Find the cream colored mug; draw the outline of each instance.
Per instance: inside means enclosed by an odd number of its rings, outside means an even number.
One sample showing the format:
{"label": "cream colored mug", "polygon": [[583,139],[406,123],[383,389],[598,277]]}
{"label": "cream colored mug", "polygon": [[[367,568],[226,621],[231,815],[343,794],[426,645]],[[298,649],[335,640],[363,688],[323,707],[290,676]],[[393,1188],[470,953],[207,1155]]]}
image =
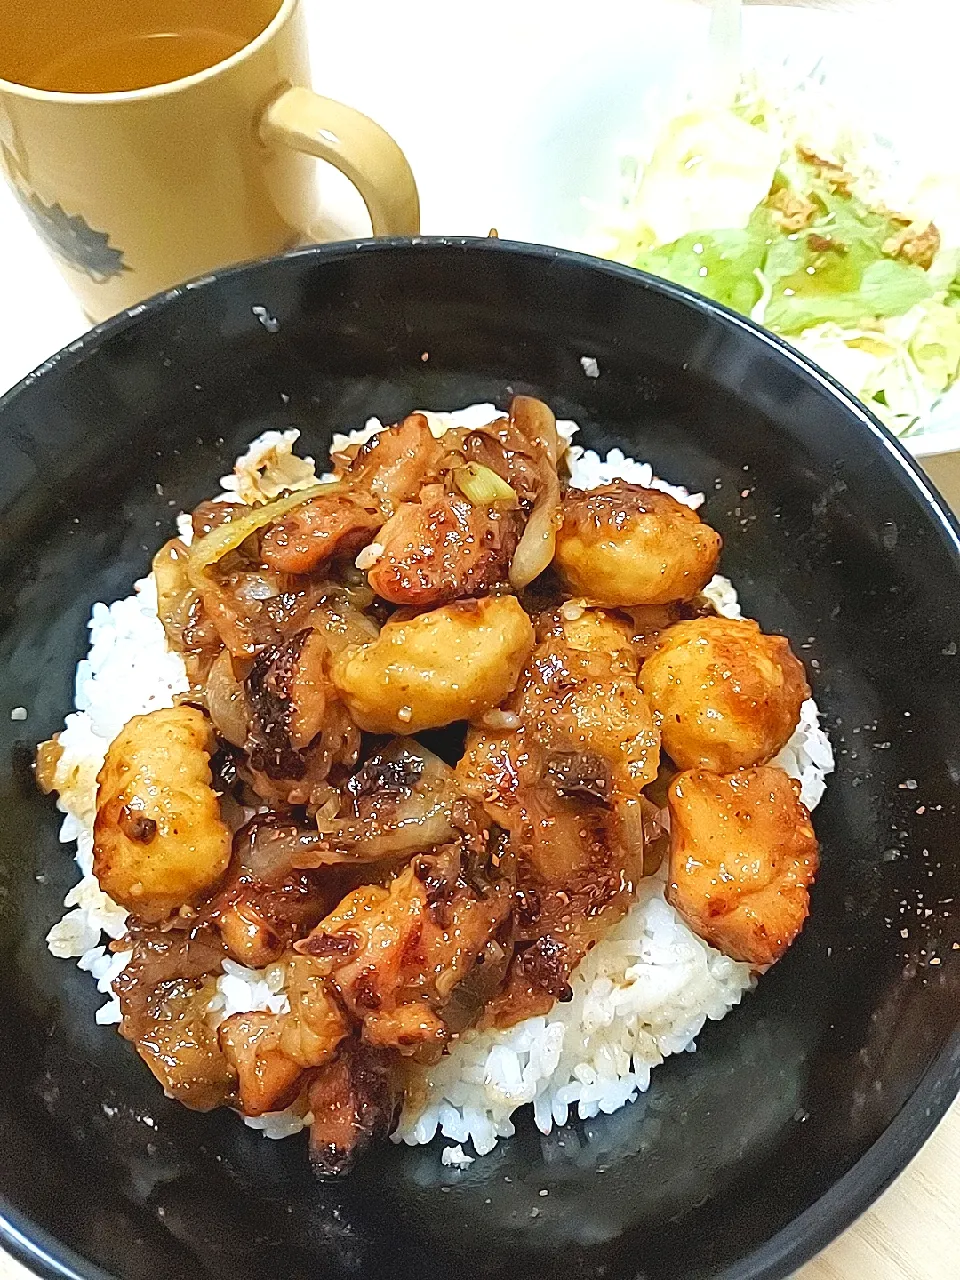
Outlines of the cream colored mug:
{"label": "cream colored mug", "polygon": [[314,156],[329,162],[349,178],[367,205],[374,235],[416,234],[420,226],[416,183],[401,149],[375,122],[351,108],[310,91],[304,17],[298,0],[0,0],[0,160],[17,198],[92,319],[102,319],[154,293],[227,264],[283,251],[309,238],[317,216]]}

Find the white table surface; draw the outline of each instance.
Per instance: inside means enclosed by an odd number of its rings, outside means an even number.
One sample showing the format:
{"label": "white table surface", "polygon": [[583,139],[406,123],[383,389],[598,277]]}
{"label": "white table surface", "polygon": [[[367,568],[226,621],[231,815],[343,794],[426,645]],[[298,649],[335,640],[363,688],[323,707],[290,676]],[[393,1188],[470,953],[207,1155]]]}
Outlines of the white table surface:
{"label": "white table surface", "polygon": [[[527,69],[557,64],[575,81],[578,64],[611,33],[638,29],[636,16],[645,7],[624,0],[593,0],[589,6],[554,0],[488,0],[467,31],[459,33],[448,0],[423,0],[413,9],[386,0],[368,0],[360,22],[356,6],[332,7],[327,0],[304,0],[310,14],[315,87],[375,115],[405,146],[421,186],[424,233],[484,234],[496,224],[503,235],[550,238],[538,229],[534,202],[516,188],[528,160],[518,146],[535,147],[539,138],[547,151],[554,140],[539,122],[523,130],[517,143],[500,88],[513,89],[510,110],[533,118],[538,74],[523,74],[525,52]],[[917,1159],[860,1221],[801,1272],[802,1280],[956,1280],[960,1276],[960,1107],[955,1106]],[[67,287],[9,193],[0,182],[0,392],[82,333],[88,325]],[[810,0],[817,7],[852,12],[837,20],[869,24],[873,35],[883,26],[902,44],[927,26],[927,16],[941,12],[947,0]],[[333,227],[360,234],[364,224],[360,204],[335,176],[325,180]],[[960,507],[960,466],[935,464],[936,479]],[[0,1280],[23,1280],[25,1274],[14,1261],[0,1253]],[[675,6],[677,23],[703,22],[690,5]],[[408,91],[398,90],[396,68],[408,66],[413,72]],[[765,22],[770,14],[751,10],[746,25]]]}

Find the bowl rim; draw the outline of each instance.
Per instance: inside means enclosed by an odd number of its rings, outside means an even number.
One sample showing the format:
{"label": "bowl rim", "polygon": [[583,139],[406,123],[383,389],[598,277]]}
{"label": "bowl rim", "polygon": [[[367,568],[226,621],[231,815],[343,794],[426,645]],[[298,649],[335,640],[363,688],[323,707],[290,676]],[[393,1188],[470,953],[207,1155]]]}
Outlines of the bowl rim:
{"label": "bowl rim", "polygon": [[[360,254],[388,255],[400,251],[430,252],[457,249],[472,253],[524,257],[546,264],[561,261],[582,269],[620,279],[693,309],[725,327],[747,331],[805,378],[842,403],[899,471],[940,533],[960,577],[960,522],[908,449],[841,383],[788,343],[743,316],[695,292],[634,268],[573,250],[496,238],[465,236],[419,236],[341,241],[300,247],[278,255],[229,266],[161,292],[101,322],[43,362],[0,397],[0,415],[15,405],[34,383],[75,367],[108,338],[133,326],[141,316],[163,310],[186,293],[216,288],[221,283],[288,260],[336,261]],[[718,1274],[718,1280],[785,1280],[854,1222],[919,1152],[960,1091],[960,1019],[944,1047],[928,1065],[914,1093],[861,1157],[827,1190],[759,1247]],[[117,1280],[112,1275],[31,1221],[0,1192],[0,1243],[14,1259],[45,1280]]]}

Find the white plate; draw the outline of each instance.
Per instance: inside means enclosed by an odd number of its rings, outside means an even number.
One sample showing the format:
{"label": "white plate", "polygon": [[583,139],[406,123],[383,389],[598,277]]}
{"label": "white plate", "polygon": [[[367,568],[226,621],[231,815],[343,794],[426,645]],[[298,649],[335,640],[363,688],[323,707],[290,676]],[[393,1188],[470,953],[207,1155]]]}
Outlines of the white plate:
{"label": "white plate", "polygon": [[[351,103],[380,120],[406,149],[421,187],[424,234],[484,234],[494,225],[503,236],[580,247],[589,217],[582,198],[613,202],[617,195],[618,159],[624,144],[652,126],[649,107],[654,89],[667,101],[703,76],[709,13],[706,5],[664,0],[493,0],[468,8],[440,0],[423,0],[413,9],[390,0],[370,0],[361,8],[304,0],[310,22],[314,83],[320,91]],[[762,67],[785,62],[806,70],[824,56],[831,94],[845,93],[919,170],[959,155],[946,130],[955,110],[948,97],[956,78],[954,43],[937,1],[912,0],[913,26],[904,21],[905,7],[870,4],[854,14],[767,5],[747,6],[743,23],[745,61]],[[5,299],[0,318],[0,390],[83,329],[82,321],[13,201],[0,191],[0,279]],[[933,433],[906,441],[917,456],[960,448],[960,403]],[[334,223],[353,235],[364,230],[356,200],[335,182]]]}

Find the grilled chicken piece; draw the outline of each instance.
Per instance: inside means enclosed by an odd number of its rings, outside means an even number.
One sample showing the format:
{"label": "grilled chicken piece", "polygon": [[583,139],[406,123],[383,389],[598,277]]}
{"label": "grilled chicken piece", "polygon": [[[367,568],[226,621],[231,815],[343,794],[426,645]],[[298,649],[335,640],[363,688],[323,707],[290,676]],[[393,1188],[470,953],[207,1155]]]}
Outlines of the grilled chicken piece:
{"label": "grilled chicken piece", "polygon": [[313,1118],[310,1130],[310,1160],[315,1173],[322,1178],[337,1176],[347,1171],[366,1147],[377,1138],[386,1136],[393,1126],[400,1096],[387,1056],[354,1038],[343,1043],[336,1058],[316,1073],[310,1083],[307,1095]]}
{"label": "grilled chicken piece", "polygon": [[339,488],[328,494],[322,494],[307,501],[267,528],[261,540],[260,553],[263,563],[269,568],[284,574],[304,574],[318,571],[335,556],[353,554],[371,540],[383,522],[383,516],[373,498],[357,490],[346,490]]}
{"label": "grilled chicken piece", "polygon": [[286,1055],[280,1047],[285,1015],[263,1012],[237,1013],[225,1020],[218,1029],[219,1042],[224,1055],[237,1074],[240,1109],[244,1115],[258,1116],[287,1107],[297,1098],[302,1086],[303,1068]]}
{"label": "grilled chicken piece", "polygon": [[509,833],[509,846],[515,858],[513,936],[517,947],[503,990],[486,1004],[482,1024],[507,1027],[531,1015],[547,1013],[555,1001],[567,997],[570,975],[587,952],[629,908],[636,880],[642,873],[642,848],[637,847],[637,833],[624,831],[622,821],[609,802],[610,779],[604,759],[584,755],[575,765],[567,756],[561,763],[520,729],[498,735],[471,730],[457,772],[466,793],[484,802],[490,815]]}
{"label": "grilled chicken piece", "polygon": [[762,968],[779,959],[800,932],[809,910],[809,888],[818,869],[818,846],[808,812],[799,800],[799,785],[778,768],[761,767],[720,776],[699,769],[679,774],[668,790],[671,834],[668,899],[701,938],[733,958]]}
{"label": "grilled chicken piece", "polygon": [[651,712],[638,686],[628,627],[599,610],[568,619],[562,613],[540,618],[541,639],[502,713],[513,727],[502,730],[471,729],[457,773],[467,795],[484,804],[492,818],[508,832],[516,861],[516,907],[513,929],[518,948],[503,992],[486,1007],[484,1022],[503,1026],[549,1009],[554,1001],[567,995],[570,974],[586,953],[628,909],[635,881],[642,875],[651,812],[642,790],[657,774],[660,743]]}
{"label": "grilled chicken piece", "polygon": [[548,637],[535,648],[508,707],[529,732],[529,736],[547,750],[601,757],[607,764],[610,777],[610,800],[638,799],[644,786],[655,778],[659,763],[659,735],[649,704],[638,688],[635,662],[628,643],[611,653],[601,648],[576,648],[564,638]]}
{"label": "grilled chicken piece", "polygon": [[280,1046],[285,1054],[304,1068],[320,1067],[329,1060],[349,1029],[347,1019],[324,966],[312,957],[291,952],[287,958],[284,986],[290,1005],[290,1012],[285,1017]]}
{"label": "grilled chicken piece", "polygon": [[281,645],[272,646],[258,655],[246,680],[247,701],[252,714],[247,744],[253,768],[274,777],[296,776],[304,771],[300,754],[308,748],[323,727],[327,701],[328,682],[325,675],[326,642],[319,632],[306,627]]}
{"label": "grilled chicken piece", "polygon": [[520,531],[520,514],[500,504],[476,506],[459,495],[450,495],[440,485],[424,488],[417,503],[403,503],[380,530],[376,542],[383,548],[367,574],[371,588],[390,603],[428,610],[466,596],[481,596],[507,579]]}
{"label": "grilled chicken piece", "polygon": [[301,937],[318,922],[330,907],[329,896],[315,878],[303,873],[290,871],[268,884],[246,874],[241,874],[219,892],[208,907],[206,914],[216,925],[231,958],[247,967],[259,969],[277,961],[287,952],[297,938]]}
{"label": "grilled chicken piece", "polygon": [[415,500],[423,485],[437,478],[439,465],[447,450],[444,441],[433,438],[426,416],[415,412],[398,424],[382,430],[354,451],[334,456],[335,473],[345,486],[372,496],[385,518],[393,514],[401,503]]}
{"label": "grilled chicken piece", "polygon": [[360,743],[359,734],[325,671],[329,651],[325,634],[307,627],[282,644],[263,650],[254,662],[245,683],[249,722],[247,746],[248,760],[241,770],[259,796],[271,804],[287,806],[323,803],[331,794],[326,782],[334,765],[351,766],[356,760]]}
{"label": "grilled chicken piece", "polygon": [[511,911],[510,888],[497,880],[483,891],[466,882],[458,846],[450,846],[433,856],[419,856],[385,888],[366,884],[347,896],[295,949],[321,963],[350,1014],[363,1023],[365,1041],[403,1053],[422,1052],[437,1057],[448,1034],[441,1014],[456,985],[465,977]]}
{"label": "grilled chicken piece", "polygon": [[322,1067],[332,1059],[349,1030],[345,1017],[318,965],[308,957],[296,956],[291,953],[286,964],[284,990],[290,1003],[289,1013],[262,1012],[232,1015],[219,1026],[219,1041],[227,1058],[237,1073],[241,1107],[245,1114],[258,1115],[288,1106],[300,1093],[306,1070]]}
{"label": "grilled chicken piece", "polygon": [[510,486],[523,506],[528,509],[534,504],[542,489],[541,459],[548,448],[548,442],[539,439],[521,429],[525,419],[520,423],[507,416],[502,416],[482,428],[461,432],[459,445],[464,461],[475,463],[492,471]]}

